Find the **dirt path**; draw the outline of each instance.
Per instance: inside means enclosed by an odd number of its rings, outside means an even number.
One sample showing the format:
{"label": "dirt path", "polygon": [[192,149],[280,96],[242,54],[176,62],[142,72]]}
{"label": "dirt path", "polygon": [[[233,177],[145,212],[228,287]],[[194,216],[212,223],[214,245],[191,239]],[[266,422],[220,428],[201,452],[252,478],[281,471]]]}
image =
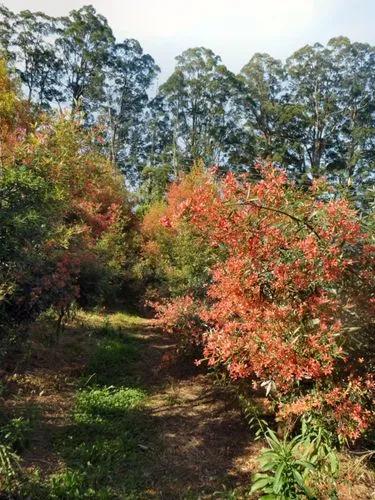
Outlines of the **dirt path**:
{"label": "dirt path", "polygon": [[155,425],[155,434],[159,436],[160,448],[157,453],[157,464],[150,473],[155,496],[171,499],[184,498],[241,498],[250,483],[250,475],[254,468],[254,456],[260,444],[255,443],[243,418],[231,395],[225,390],[217,387],[209,375],[196,367],[192,361],[180,362],[174,358],[175,346],[171,340],[154,326],[150,325],[138,333],[144,344],[141,359],[137,367],[151,394],[146,404]]}
{"label": "dirt path", "polygon": [[[120,313],[104,315],[83,313],[66,331],[59,347],[51,348],[36,339],[27,367],[9,378],[10,397],[5,404],[16,417],[23,407],[27,416],[34,407],[40,415],[28,446],[22,454],[24,471],[37,470],[42,474],[36,490],[26,498],[50,498],[51,492],[50,474],[60,477],[60,493],[53,493],[51,498],[81,498],[81,494],[89,488],[98,493],[86,498],[147,499],[181,499],[244,498],[255,463],[254,457],[259,449],[229,391],[214,385],[213,377],[194,365],[193,361],[177,359],[174,341],[150,321]],[[82,388],[89,392],[99,387],[99,399],[80,410],[85,412],[86,423],[74,420],[73,411]],[[143,400],[135,409],[124,400],[122,409],[104,406],[112,402],[105,392],[110,385],[115,403],[135,391]],[[75,486],[69,490],[71,481],[77,482],[78,493],[73,494]],[[98,491],[103,487],[106,493],[101,495]],[[93,450],[100,450],[101,457]]]}

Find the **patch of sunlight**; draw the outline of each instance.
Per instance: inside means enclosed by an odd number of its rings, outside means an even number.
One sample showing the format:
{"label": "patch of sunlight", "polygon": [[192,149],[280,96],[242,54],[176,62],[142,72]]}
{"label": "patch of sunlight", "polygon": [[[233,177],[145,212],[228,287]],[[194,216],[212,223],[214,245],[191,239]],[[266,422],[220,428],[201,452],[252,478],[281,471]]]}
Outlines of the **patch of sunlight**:
{"label": "patch of sunlight", "polygon": [[76,320],[91,328],[96,329],[102,328],[106,324],[110,325],[113,328],[127,328],[143,326],[147,324],[148,320],[139,316],[130,313],[124,312],[109,313],[90,311],[90,312],[79,310],[76,316]]}

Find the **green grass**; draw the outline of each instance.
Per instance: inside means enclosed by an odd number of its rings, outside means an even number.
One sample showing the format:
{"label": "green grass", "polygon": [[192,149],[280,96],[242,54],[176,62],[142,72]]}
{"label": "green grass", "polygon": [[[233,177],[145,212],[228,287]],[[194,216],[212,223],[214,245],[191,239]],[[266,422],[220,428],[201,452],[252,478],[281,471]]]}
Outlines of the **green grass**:
{"label": "green grass", "polygon": [[86,390],[80,391],[77,398],[74,413],[74,421],[79,424],[92,423],[111,425],[119,418],[122,418],[127,411],[135,409],[141,404],[145,397],[145,395],[141,390],[132,388],[122,388],[116,389],[112,387],[104,387],[102,388],[93,388]]}
{"label": "green grass", "polygon": [[69,469],[60,476],[53,478],[53,485],[61,490],[63,484],[74,482],[78,495],[89,492],[92,498],[124,498],[124,495],[139,490],[142,486],[142,478],[138,472],[140,461],[144,464],[144,453],[139,445],[145,446],[149,439],[149,428],[145,417],[142,411],[142,405],[146,396],[141,389],[126,387],[94,387],[82,390],[78,394],[73,413],[73,423],[65,432],[58,446],[65,462]]}
{"label": "green grass", "polygon": [[146,472],[151,460],[155,441],[152,422],[144,407],[147,396],[139,381],[135,367],[140,355],[141,342],[134,333],[141,322],[137,318],[116,314],[106,321],[99,321],[95,315],[90,315],[88,319],[91,325],[96,344],[84,375],[78,382],[78,387],[69,425],[56,435],[54,442],[54,451],[58,454],[65,465],[63,470],[42,481],[37,475],[25,482],[22,493],[30,498],[65,499],[121,499],[144,498],[143,493],[147,486]]}
{"label": "green grass", "polygon": [[118,334],[115,338],[111,332],[111,337],[102,339],[99,342],[97,348],[92,357],[89,363],[86,374],[86,379],[90,384],[109,385],[127,385],[128,381],[134,377],[134,364],[139,358],[139,346],[136,341],[128,337],[122,337]]}

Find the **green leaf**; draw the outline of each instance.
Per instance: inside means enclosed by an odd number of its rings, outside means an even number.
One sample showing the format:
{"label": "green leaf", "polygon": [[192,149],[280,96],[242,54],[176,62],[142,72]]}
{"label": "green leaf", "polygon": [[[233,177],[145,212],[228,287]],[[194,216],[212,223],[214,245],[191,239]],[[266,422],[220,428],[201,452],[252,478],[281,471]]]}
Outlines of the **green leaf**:
{"label": "green leaf", "polygon": [[305,461],[306,460],[297,460],[296,463],[303,466],[303,467],[307,469],[312,470],[315,468],[313,463]]}
{"label": "green leaf", "polygon": [[276,464],[273,462],[269,462],[265,463],[262,467],[262,469],[264,472],[268,472],[274,469]]}
{"label": "green leaf", "polygon": [[266,459],[267,462],[271,460],[275,460],[275,461],[279,458],[279,454],[273,451],[265,451],[267,452],[263,452],[259,460],[260,463],[262,461],[260,460]]}
{"label": "green leaf", "polygon": [[262,473],[255,473],[253,477],[253,481],[258,481],[256,480],[266,478],[270,477],[266,474]]}
{"label": "green leaf", "polygon": [[300,487],[304,489],[305,487],[305,485],[303,479],[301,475],[298,471],[294,469],[293,472],[294,477],[297,483]]}
{"label": "green leaf", "polygon": [[339,462],[337,457],[335,453],[334,452],[330,452],[328,455],[328,457],[332,474],[336,474],[338,472],[339,466]]}
{"label": "green leaf", "polygon": [[297,483],[304,492],[309,499],[310,497],[310,499],[314,498],[314,494],[312,492],[305,484],[303,479],[301,475],[297,470],[293,470],[293,474],[295,479]]}
{"label": "green leaf", "polygon": [[250,493],[252,493],[263,488],[268,485],[272,482],[272,478],[270,477],[267,477],[259,479],[253,483],[251,488]]}
{"label": "green leaf", "polygon": [[273,489],[275,493],[279,493],[281,491],[283,484],[283,480],[282,475],[285,467],[285,463],[284,463],[280,465],[277,470],[274,478],[274,482]]}

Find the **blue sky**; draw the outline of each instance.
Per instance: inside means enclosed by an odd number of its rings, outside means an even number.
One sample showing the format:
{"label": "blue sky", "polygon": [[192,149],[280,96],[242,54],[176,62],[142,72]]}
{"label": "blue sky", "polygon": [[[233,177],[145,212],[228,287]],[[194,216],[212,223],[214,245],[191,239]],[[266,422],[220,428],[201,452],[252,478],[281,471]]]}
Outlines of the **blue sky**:
{"label": "blue sky", "polygon": [[25,9],[43,11],[51,15],[63,15],[74,9],[90,3],[107,18],[117,38],[135,38],[139,40],[146,52],[152,55],[161,68],[160,83],[170,74],[174,66],[174,57],[189,47],[206,46],[221,56],[224,63],[233,71],[237,72],[250,58],[256,52],[267,52],[277,58],[284,59],[294,51],[306,44],[317,42],[326,43],[330,38],[340,35],[346,35],[352,40],[375,44],[375,0],[160,0],[95,0],[91,1],[71,0],[3,0],[2,3],[12,10],[17,11]]}

